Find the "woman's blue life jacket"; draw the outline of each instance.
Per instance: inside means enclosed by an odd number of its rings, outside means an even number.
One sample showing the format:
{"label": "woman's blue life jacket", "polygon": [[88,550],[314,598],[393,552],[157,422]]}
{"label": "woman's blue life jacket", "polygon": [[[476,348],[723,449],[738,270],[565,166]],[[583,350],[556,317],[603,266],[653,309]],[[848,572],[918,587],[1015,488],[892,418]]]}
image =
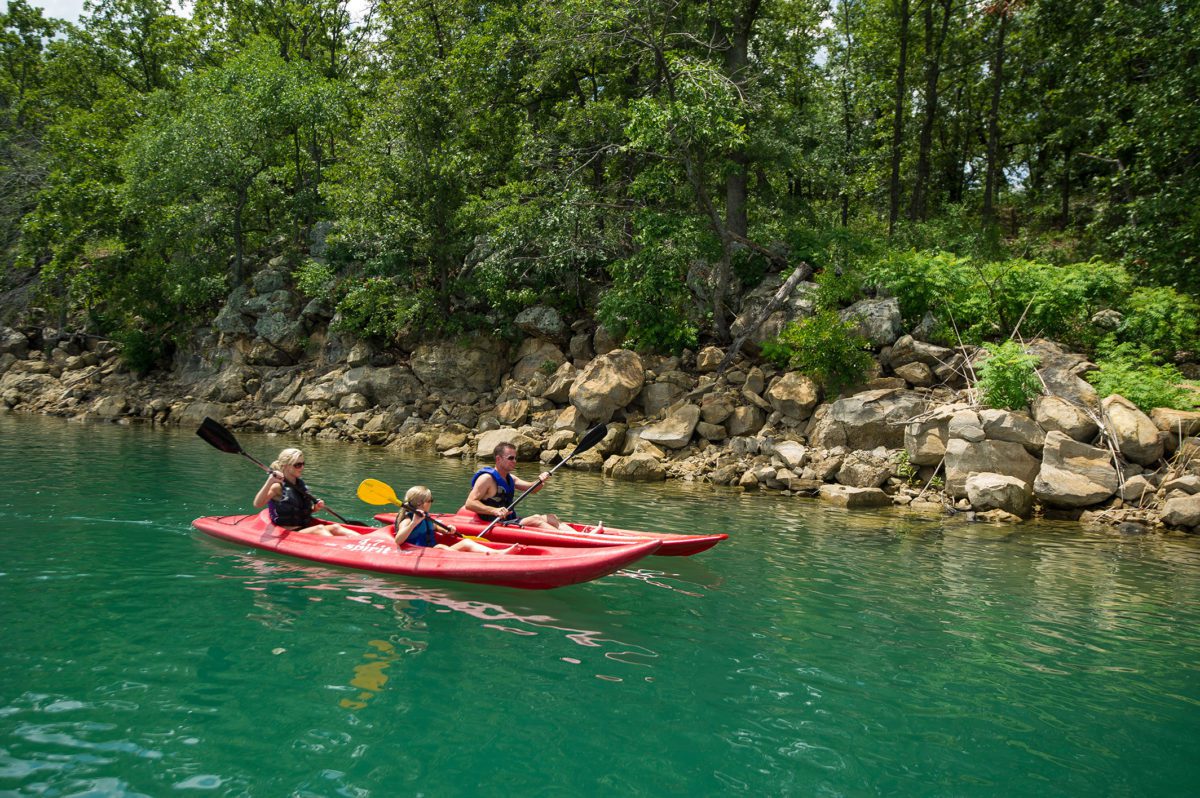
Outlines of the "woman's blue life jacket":
{"label": "woman's blue life jacket", "polygon": [[[471,483],[472,487],[484,473],[491,476],[498,492],[492,497],[481,502],[487,506],[505,509],[512,504],[515,493],[515,480],[511,474],[506,478],[501,476],[497,469],[491,466],[487,466],[480,469],[473,475]],[[501,520],[507,522],[519,522],[519,518],[514,511]],[[494,520],[489,517],[484,519],[489,521]]]}
{"label": "woman's blue life jacket", "polygon": [[285,480],[281,485],[283,495],[277,500],[272,499],[268,503],[268,510],[272,523],[278,526],[302,528],[310,526],[314,523],[313,512],[315,502],[309,494],[303,479],[297,478],[294,484]]}
{"label": "woman's blue life jacket", "polygon": [[[437,544],[435,526],[430,518],[426,516],[417,524],[413,527],[404,543],[425,547],[433,547]],[[414,517],[414,513],[405,511],[402,515],[397,513],[393,526],[394,535],[398,530],[401,518],[410,519]]]}

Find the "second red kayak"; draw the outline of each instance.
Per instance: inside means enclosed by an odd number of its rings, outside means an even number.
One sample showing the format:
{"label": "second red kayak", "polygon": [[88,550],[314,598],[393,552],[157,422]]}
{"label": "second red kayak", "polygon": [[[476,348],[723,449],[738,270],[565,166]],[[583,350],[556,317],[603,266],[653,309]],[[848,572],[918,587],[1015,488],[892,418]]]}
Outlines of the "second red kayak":
{"label": "second red kayak", "polygon": [[[544,546],[589,548],[619,546],[648,541],[657,541],[661,544],[653,554],[660,556],[689,556],[709,549],[728,538],[728,534],[695,535],[651,532],[605,527],[601,530],[583,524],[567,523],[575,531],[570,533],[506,524],[496,524],[486,535],[487,540],[503,543],[520,543]],[[489,525],[473,514],[435,514],[431,516],[442,523],[453,525],[459,534],[475,536]],[[375,514],[375,519],[386,524],[393,524],[394,513]]]}

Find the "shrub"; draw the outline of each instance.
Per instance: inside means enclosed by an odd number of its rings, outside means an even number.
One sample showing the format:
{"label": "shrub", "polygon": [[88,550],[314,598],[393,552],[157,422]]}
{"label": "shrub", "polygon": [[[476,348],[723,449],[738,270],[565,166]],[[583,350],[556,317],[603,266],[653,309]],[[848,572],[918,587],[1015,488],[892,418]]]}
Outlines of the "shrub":
{"label": "shrub", "polygon": [[1155,407],[1162,407],[1183,410],[1196,409],[1200,404],[1197,399],[1198,394],[1183,387],[1183,375],[1174,366],[1158,364],[1154,353],[1146,347],[1131,343],[1122,343],[1097,360],[1098,370],[1088,374],[1087,378],[1103,397],[1118,393],[1147,413]]}
{"label": "shrub", "polygon": [[1124,317],[1117,331],[1118,340],[1134,343],[1162,353],[1169,358],[1179,352],[1195,352],[1200,343],[1200,302],[1169,287],[1154,288],[1139,288],[1134,291],[1122,308]]}
{"label": "shrub", "polygon": [[1015,410],[1022,410],[1027,408],[1031,399],[1041,393],[1041,382],[1036,373],[1038,358],[1025,352],[1024,347],[1016,341],[1010,340],[1001,344],[984,346],[991,355],[980,366],[978,386],[983,403],[992,408]]}
{"label": "shrub", "polygon": [[842,321],[833,310],[821,310],[811,317],[788,325],[775,340],[766,342],[762,349],[763,355],[782,367],[794,369],[810,377],[828,393],[836,393],[846,387],[861,382],[872,361],[868,342],[856,332],[854,325]]}
{"label": "shrub", "polygon": [[332,267],[328,264],[312,259],[306,259],[294,270],[293,275],[296,285],[300,292],[310,299],[323,295],[329,291],[333,282],[334,274]]}
{"label": "shrub", "polygon": [[405,301],[412,301],[392,279],[373,277],[354,286],[336,306],[339,317],[334,326],[337,330],[381,340],[391,340],[399,334],[403,321],[402,313]]}

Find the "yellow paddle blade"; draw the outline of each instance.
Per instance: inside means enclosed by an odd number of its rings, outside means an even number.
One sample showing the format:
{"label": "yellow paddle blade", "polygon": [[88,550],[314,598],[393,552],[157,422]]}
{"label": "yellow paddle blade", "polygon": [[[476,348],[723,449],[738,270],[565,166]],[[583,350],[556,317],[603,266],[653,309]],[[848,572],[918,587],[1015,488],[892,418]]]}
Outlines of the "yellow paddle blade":
{"label": "yellow paddle blade", "polygon": [[369,504],[376,505],[390,504],[400,506],[401,502],[392,487],[381,481],[368,478],[361,482],[357,490],[357,496],[363,501]]}

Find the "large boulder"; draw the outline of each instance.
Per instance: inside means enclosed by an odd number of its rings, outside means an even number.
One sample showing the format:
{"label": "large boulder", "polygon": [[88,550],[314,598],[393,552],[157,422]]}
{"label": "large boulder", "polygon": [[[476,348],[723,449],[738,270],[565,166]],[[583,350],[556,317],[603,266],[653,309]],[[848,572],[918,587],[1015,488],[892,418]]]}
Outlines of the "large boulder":
{"label": "large boulder", "polygon": [[492,465],[494,460],[493,452],[496,446],[505,442],[513,444],[516,448],[518,459],[522,461],[531,461],[537,459],[540,449],[536,441],[514,428],[506,427],[481,433],[477,438],[476,447],[476,455],[480,461],[480,465]]}
{"label": "large boulder", "polygon": [[966,496],[974,509],[982,511],[998,509],[1026,518],[1032,511],[1033,491],[1031,484],[1014,476],[991,473],[974,473],[969,476],[965,483]]}
{"label": "large boulder", "polygon": [[628,456],[613,455],[604,461],[602,472],[605,476],[629,481],[648,482],[665,480],[666,474],[665,466],[654,456],[645,452],[636,452]]}
{"label": "large boulder", "polygon": [[964,404],[955,404],[937,407],[908,423],[904,429],[904,447],[908,454],[910,463],[917,465],[934,466],[939,464],[945,455],[947,443],[949,439],[949,423],[958,412],[970,409]]}
{"label": "large boulder", "polygon": [[1039,500],[1050,506],[1068,508],[1084,507],[1102,502],[1112,496],[1118,488],[1118,476],[1107,451],[1075,440],[1058,431],[1051,431],[1046,436],[1041,468],[1034,483],[1034,491]]}
{"label": "large boulder", "polygon": [[730,438],[754,434],[761,430],[766,420],[766,413],[758,407],[753,405],[744,405],[736,408],[726,421],[724,425]]}
{"label": "large boulder", "polygon": [[966,482],[971,475],[977,473],[988,473],[1010,476],[1027,483],[1032,483],[1038,473],[1038,461],[1028,453],[1022,445],[1014,442],[985,440],[976,442],[959,439],[952,439],[948,442],[945,457],[946,491],[956,498],[967,497]]}
{"label": "large boulder", "polygon": [[673,449],[682,448],[688,444],[699,420],[701,412],[698,406],[689,403],[679,405],[671,409],[666,418],[662,421],[642,428],[639,434],[641,439],[662,447]]}
{"label": "large boulder", "polygon": [[790,419],[804,421],[810,417],[820,398],[820,390],[810,377],[791,370],[772,382],[766,393],[766,399],[775,411]]}
{"label": "large boulder", "polygon": [[843,485],[861,488],[877,488],[882,486],[894,473],[890,462],[873,456],[864,452],[851,452],[845,458],[835,477],[836,481]]}
{"label": "large boulder", "polygon": [[1083,379],[1083,375],[1097,368],[1082,355],[1066,351],[1056,343],[1043,339],[1036,339],[1026,345],[1026,352],[1037,357],[1039,362],[1038,371],[1050,394],[1062,397],[1081,407],[1097,408],[1099,404],[1099,397],[1093,386]]}
{"label": "large boulder", "polygon": [[464,388],[482,392],[496,389],[508,367],[507,345],[501,339],[479,335],[465,341],[442,341],[419,344],[413,352],[410,361],[411,370],[426,387],[435,390],[448,390]]}
{"label": "large boulder", "polygon": [[871,508],[888,506],[892,504],[891,498],[882,489],[871,487],[855,487],[838,484],[824,484],[819,489],[818,494],[821,499],[833,505],[852,509]]}
{"label": "large boulder", "polygon": [[1200,528],[1200,495],[1176,496],[1166,501],[1160,516],[1163,522],[1169,526],[1193,529]]}
{"label": "large boulder", "polygon": [[24,358],[28,351],[28,341],[25,335],[9,327],[0,327],[0,353],[5,354],[10,354],[19,359]]}
{"label": "large boulder", "polygon": [[1185,411],[1166,408],[1153,408],[1150,414],[1150,418],[1159,430],[1175,435],[1181,438],[1193,436],[1200,434],[1200,411]]}
{"label": "large boulder", "polygon": [[1044,395],[1033,399],[1032,406],[1034,419],[1045,432],[1060,431],[1073,439],[1085,443],[1094,440],[1099,430],[1098,425],[1084,409],[1062,397],[1053,395]]}
{"label": "large boulder", "polygon": [[423,385],[409,369],[402,366],[378,367],[360,366],[341,372],[333,387],[334,393],[339,396],[355,393],[362,394],[375,405],[386,406],[417,401],[427,395]]}
{"label": "large boulder", "polygon": [[664,411],[677,401],[684,394],[684,389],[672,382],[664,381],[658,381],[644,386],[640,396],[641,405],[646,416],[653,417]]}
{"label": "large boulder", "polygon": [[1045,432],[1027,413],[998,409],[986,409],[979,412],[979,416],[986,438],[1019,443],[1032,453],[1039,453],[1044,443]]}
{"label": "large boulder", "polygon": [[521,383],[528,383],[536,374],[553,375],[567,361],[560,348],[550,341],[543,338],[527,338],[519,345],[516,355],[517,361],[513,366],[511,374],[514,380]]}
{"label": "large boulder", "polygon": [[526,334],[534,337],[556,341],[564,341],[568,329],[558,311],[552,307],[539,305],[528,308],[520,312],[514,319],[514,324]]}
{"label": "large boulder", "polygon": [[846,446],[852,449],[868,450],[881,446],[891,449],[903,448],[905,428],[910,420],[924,412],[927,403],[921,395],[907,390],[885,389],[864,392],[832,402],[826,413],[820,415],[809,428],[810,444],[829,449],[839,446]]}
{"label": "large boulder", "polygon": [[903,322],[898,300],[893,297],[881,299],[864,299],[840,311],[839,315],[842,321],[854,324],[857,333],[861,335],[877,349],[894,343],[901,334]]}
{"label": "large boulder", "polygon": [[943,366],[951,361],[955,352],[950,349],[918,340],[910,335],[904,335],[897,339],[887,353],[887,364],[894,370],[902,366],[913,363],[922,363],[932,370]]}
{"label": "large boulder", "polygon": [[1127,460],[1146,466],[1154,464],[1163,456],[1164,448],[1160,432],[1152,420],[1131,402],[1120,395],[1114,394],[1104,399],[1101,404],[1108,429],[1121,453]]}
{"label": "large boulder", "polygon": [[623,349],[615,349],[593,359],[577,376],[570,390],[569,400],[586,419],[595,422],[608,422],[615,412],[626,407],[640,392],[645,380],[645,370],[640,359],[634,352]]}

